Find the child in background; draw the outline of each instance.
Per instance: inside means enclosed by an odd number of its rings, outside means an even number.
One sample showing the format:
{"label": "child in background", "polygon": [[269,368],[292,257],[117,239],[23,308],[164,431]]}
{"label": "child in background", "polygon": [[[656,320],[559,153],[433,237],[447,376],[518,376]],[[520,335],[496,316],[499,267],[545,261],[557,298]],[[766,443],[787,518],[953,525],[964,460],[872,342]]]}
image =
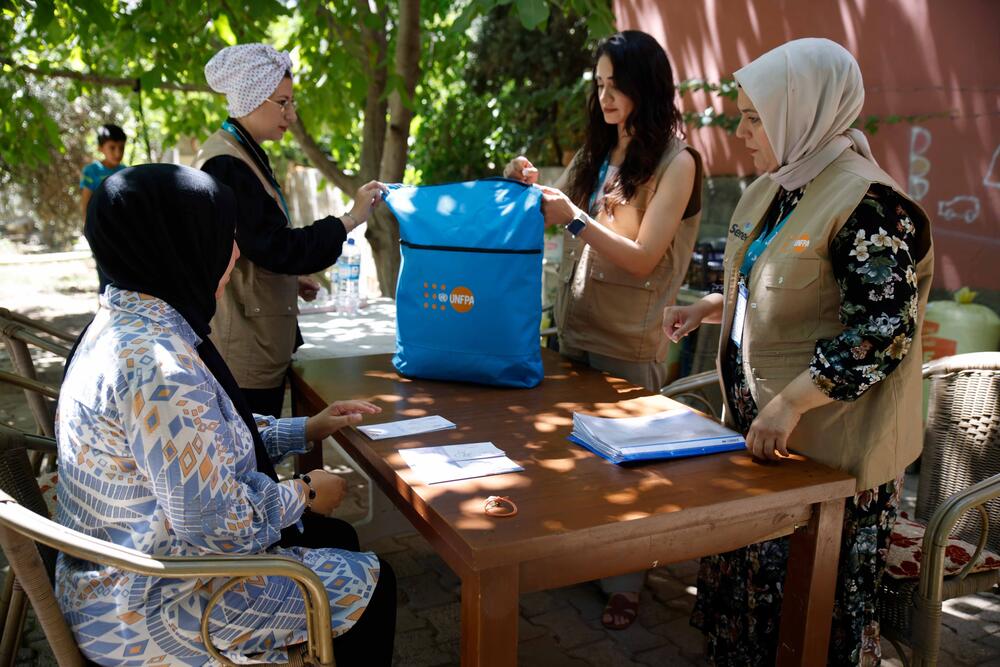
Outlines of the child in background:
{"label": "child in background", "polygon": [[[82,216],[85,220],[88,204],[94,192],[107,177],[127,167],[122,163],[127,136],[120,126],[113,124],[104,124],[97,131],[98,150],[102,155],[104,159],[87,164],[83,169],[80,183]],[[99,294],[108,282],[98,266]]]}

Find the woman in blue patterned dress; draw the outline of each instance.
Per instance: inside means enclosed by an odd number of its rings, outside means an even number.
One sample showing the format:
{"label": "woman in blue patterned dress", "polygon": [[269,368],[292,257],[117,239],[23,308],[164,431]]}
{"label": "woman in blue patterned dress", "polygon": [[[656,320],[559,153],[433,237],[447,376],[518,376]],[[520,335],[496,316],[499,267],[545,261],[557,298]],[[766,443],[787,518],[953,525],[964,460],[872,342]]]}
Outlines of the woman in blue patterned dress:
{"label": "woman in blue patterned dress", "polygon": [[[373,553],[361,552],[349,525],[321,516],[339,505],[345,490],[343,480],[320,469],[301,479],[278,482],[272,463],[379,409],[364,401],[336,402],[312,418],[277,419],[252,415],[231,374],[208,338],[208,324],[238,253],[234,238],[236,208],[233,193],[202,172],[172,165],[145,165],[109,177],[94,196],[84,231],[99,265],[110,280],[98,312],[72,352],[60,396],[57,429],[59,448],[58,522],[72,529],[156,556],[277,554],[304,562],[325,583],[331,603],[335,655],[339,665],[390,665],[395,623],[395,579],[390,567]],[[201,613],[220,580],[165,580],[60,556],[55,593],[85,657],[104,665],[202,665],[210,662],[200,638]],[[234,661],[284,661],[287,647],[306,640],[306,622],[302,597],[292,580],[261,576],[229,591],[211,613],[210,629],[215,645]]]}

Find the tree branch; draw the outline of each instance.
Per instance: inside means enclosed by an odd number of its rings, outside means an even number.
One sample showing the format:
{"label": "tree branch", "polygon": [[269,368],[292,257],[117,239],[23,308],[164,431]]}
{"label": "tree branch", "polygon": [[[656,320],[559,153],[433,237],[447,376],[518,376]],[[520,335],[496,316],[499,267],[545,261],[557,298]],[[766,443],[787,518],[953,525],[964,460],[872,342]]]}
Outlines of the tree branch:
{"label": "tree branch", "polygon": [[339,23],[336,16],[326,7],[321,4],[317,8],[317,17],[323,19],[329,31],[335,34],[340,39],[341,45],[352,53],[365,67],[366,73],[370,75],[368,64],[367,53],[361,44],[344,30],[343,26]]}
{"label": "tree branch", "polygon": [[388,105],[390,119],[380,166],[380,179],[388,181],[397,182],[402,180],[407,158],[410,125],[414,116],[413,99],[417,82],[420,76],[420,47],[421,37],[419,0],[399,0],[399,14],[396,32],[396,48],[394,58],[394,69],[402,84],[402,89],[405,94],[401,94],[399,88],[394,88],[389,96]]}
{"label": "tree branch", "polygon": [[[37,78],[59,78],[68,79],[108,86],[134,88],[138,78],[118,77],[66,69],[50,69],[42,70],[26,65],[20,65],[8,59],[0,59],[0,65],[8,66],[15,70],[20,71]],[[206,85],[164,82],[155,84],[154,88],[187,92],[197,92],[216,93]]]}
{"label": "tree branch", "polygon": [[299,117],[289,128],[312,164],[316,168],[332,183],[351,197],[364,182],[359,175],[352,176],[345,173],[337,163],[329,158],[308,132]]}

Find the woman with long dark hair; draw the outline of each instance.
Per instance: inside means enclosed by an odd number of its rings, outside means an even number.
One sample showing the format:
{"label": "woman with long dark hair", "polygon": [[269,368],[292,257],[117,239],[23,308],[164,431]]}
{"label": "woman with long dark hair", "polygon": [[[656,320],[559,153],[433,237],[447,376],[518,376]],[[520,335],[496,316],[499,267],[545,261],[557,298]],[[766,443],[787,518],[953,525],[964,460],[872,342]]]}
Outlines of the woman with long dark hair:
{"label": "woman with long dark hair", "polygon": [[[665,382],[666,337],[662,329],[663,307],[672,304],[684,279],[698,231],[702,170],[700,155],[682,141],[672,69],[665,52],[654,38],[640,31],[624,31],[606,39],[596,48],[586,141],[554,188],[544,188],[543,210],[546,224],[565,227],[556,316],[561,354],[656,392]],[[602,580],[602,588],[611,595],[602,622],[612,629],[625,629],[636,618],[642,573]],[[517,157],[507,165],[504,174],[533,184],[538,172],[525,157]]]}

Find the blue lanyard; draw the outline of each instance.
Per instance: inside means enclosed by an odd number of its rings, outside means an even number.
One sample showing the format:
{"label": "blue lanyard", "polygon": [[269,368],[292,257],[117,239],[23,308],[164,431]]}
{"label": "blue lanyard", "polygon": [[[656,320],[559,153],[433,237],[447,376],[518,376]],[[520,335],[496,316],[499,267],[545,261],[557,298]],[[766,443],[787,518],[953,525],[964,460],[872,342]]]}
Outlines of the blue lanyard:
{"label": "blue lanyard", "polygon": [[589,202],[588,211],[591,215],[594,215],[594,209],[598,196],[600,190],[605,180],[609,166],[609,160],[607,157],[602,163],[596,183]]}
{"label": "blue lanyard", "polygon": [[[277,193],[284,213],[289,223],[291,222],[288,206],[281,188],[272,175],[265,173],[270,183]],[[236,128],[228,121],[224,121],[222,125],[222,129],[230,134],[242,145],[249,150],[252,150],[246,143]]]}
{"label": "blue lanyard", "polygon": [[747,277],[748,283],[750,274],[756,262],[773,240],[790,216],[792,212],[789,212],[767,234],[754,240],[750,245],[747,250],[740,268],[740,273]]}

